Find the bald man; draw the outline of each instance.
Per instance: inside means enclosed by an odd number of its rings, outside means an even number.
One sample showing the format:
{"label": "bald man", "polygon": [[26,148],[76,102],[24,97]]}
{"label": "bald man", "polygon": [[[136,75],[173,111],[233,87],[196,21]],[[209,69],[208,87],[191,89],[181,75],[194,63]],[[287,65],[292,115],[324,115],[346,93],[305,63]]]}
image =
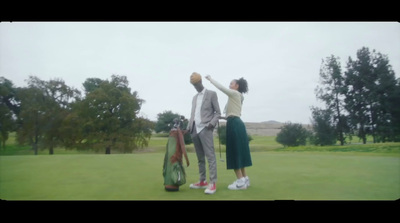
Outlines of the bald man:
{"label": "bald man", "polygon": [[[190,184],[190,188],[197,189],[206,188],[205,193],[208,194],[214,194],[216,190],[217,173],[216,160],[213,138],[213,131],[221,114],[216,92],[204,88],[202,81],[201,75],[195,72],[194,71],[190,77],[190,81],[198,93],[193,98],[192,104],[191,117],[187,128],[191,135],[198,160],[199,174],[200,175],[199,182]],[[207,158],[209,166],[210,183],[207,183],[206,178],[206,172],[205,158]]]}

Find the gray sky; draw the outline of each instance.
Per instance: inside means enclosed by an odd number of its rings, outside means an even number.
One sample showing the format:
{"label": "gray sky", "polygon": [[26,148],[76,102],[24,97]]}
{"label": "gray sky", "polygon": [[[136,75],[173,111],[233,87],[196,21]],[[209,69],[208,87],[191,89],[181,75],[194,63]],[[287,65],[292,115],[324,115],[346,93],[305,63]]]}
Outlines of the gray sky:
{"label": "gray sky", "polygon": [[[321,61],[332,54],[339,57],[344,72],[348,57],[356,58],[356,52],[364,46],[387,55],[398,79],[400,72],[400,24],[396,22],[12,22],[1,22],[0,27],[0,75],[9,79],[18,87],[26,86],[26,80],[30,74],[45,80],[61,78],[70,86],[83,90],[82,84],[87,78],[94,77],[109,79],[114,74],[127,76],[132,90],[138,91],[139,97],[145,100],[140,115],[155,121],[157,114],[169,110],[189,117],[191,109],[191,101],[196,91],[189,82],[189,76],[194,70],[204,76],[208,74],[227,87],[232,79],[243,77],[249,82],[249,92],[245,96],[241,118],[246,122],[259,122],[271,120],[309,123],[311,115],[310,106],[323,106],[315,97],[314,89],[318,83]],[[217,92],[221,109],[225,106],[228,97],[203,78],[203,83],[206,88]]]}

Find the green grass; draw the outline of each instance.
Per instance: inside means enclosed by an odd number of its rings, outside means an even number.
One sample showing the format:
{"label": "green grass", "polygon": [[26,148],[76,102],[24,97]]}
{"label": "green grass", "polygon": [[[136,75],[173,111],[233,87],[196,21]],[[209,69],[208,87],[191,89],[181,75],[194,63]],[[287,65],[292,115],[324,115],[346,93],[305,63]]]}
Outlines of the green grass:
{"label": "green grass", "polygon": [[202,190],[189,189],[189,184],[198,180],[198,172],[195,153],[188,153],[191,164],[187,169],[187,184],[183,185],[178,193],[166,192],[163,187],[162,166],[164,154],[160,153],[98,155],[26,156],[0,156],[0,198],[8,200],[178,200],[277,200],[285,199],[302,200],[392,200],[400,198],[400,158],[396,156],[363,155],[358,153],[337,154],[306,152],[301,153],[285,152],[257,152],[252,154],[253,166],[246,169],[251,181],[251,187],[242,191],[231,191],[226,188],[234,179],[234,172],[226,169],[226,163],[218,161],[218,184],[217,193],[213,195],[205,195]]}
{"label": "green grass", "polygon": [[[55,155],[49,156],[47,150],[40,151],[38,156],[34,156],[29,146],[17,146],[11,137],[6,148],[0,151],[0,199],[13,200],[282,200],[286,199],[295,200],[394,200],[400,198],[400,143],[387,143],[320,147],[314,146],[289,147],[285,148],[275,142],[274,137],[254,136],[250,144],[253,162],[253,166],[246,169],[251,181],[251,187],[242,191],[231,191],[226,188],[235,178],[232,170],[226,170],[226,163],[219,161],[218,139],[215,140],[218,174],[217,192],[213,195],[205,195],[203,190],[189,189],[189,184],[198,181],[197,159],[192,145],[186,146],[191,164],[187,169],[187,183],[181,187],[179,192],[166,192],[163,186],[162,167],[167,137],[152,137],[148,148],[129,154],[117,154],[105,155],[87,151],[66,150],[62,148],[56,148]],[[222,146],[222,158],[225,159],[225,146]]]}
{"label": "green grass", "polygon": [[277,149],[282,148],[282,145],[276,142],[275,139],[277,137],[273,136],[261,136],[255,135],[257,136],[252,136],[253,140],[251,141],[250,142],[250,147],[251,151],[255,152],[256,151],[269,151]]}

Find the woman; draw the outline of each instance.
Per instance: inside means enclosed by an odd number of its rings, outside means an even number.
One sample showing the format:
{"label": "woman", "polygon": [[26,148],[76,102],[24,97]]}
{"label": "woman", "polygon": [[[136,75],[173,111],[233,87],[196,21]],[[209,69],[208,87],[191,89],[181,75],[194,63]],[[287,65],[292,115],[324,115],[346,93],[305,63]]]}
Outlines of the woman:
{"label": "woman", "polygon": [[248,176],[246,174],[245,167],[253,166],[250,153],[248,137],[245,126],[240,117],[241,116],[242,104],[244,99],[243,94],[248,92],[248,85],[246,80],[242,78],[232,80],[230,84],[229,89],[223,86],[211,78],[208,74],[205,78],[210,81],[213,85],[224,93],[229,97],[225,110],[227,119],[226,138],[226,151],[227,169],[233,169],[237,178],[228,188],[233,190],[246,189],[250,184]]}

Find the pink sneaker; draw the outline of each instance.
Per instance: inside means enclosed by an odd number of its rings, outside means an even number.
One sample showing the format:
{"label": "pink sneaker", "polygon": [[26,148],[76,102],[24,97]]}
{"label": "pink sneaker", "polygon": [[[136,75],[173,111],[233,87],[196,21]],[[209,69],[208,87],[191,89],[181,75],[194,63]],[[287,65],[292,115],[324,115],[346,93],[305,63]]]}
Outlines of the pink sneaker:
{"label": "pink sneaker", "polygon": [[207,188],[208,186],[208,185],[207,181],[200,181],[202,182],[193,183],[195,184],[190,184],[190,188],[194,189]]}
{"label": "pink sneaker", "polygon": [[216,191],[216,185],[215,183],[211,183],[204,192],[207,194],[214,194]]}

